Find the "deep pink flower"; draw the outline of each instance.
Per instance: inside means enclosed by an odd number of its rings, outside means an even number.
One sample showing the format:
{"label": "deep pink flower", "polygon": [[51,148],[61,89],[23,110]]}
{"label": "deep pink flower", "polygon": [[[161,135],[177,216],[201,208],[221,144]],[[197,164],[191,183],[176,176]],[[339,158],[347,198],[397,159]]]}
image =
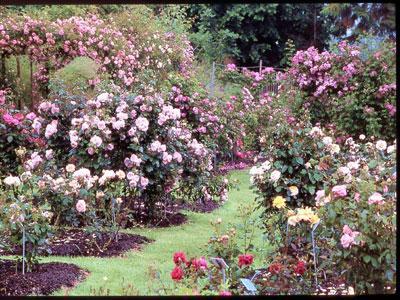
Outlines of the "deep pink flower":
{"label": "deep pink flower", "polygon": [[182,270],[179,266],[174,266],[176,267],[172,270],[171,274],[171,278],[175,281],[179,281],[183,279],[183,276],[184,274]]}
{"label": "deep pink flower", "polygon": [[186,263],[187,259],[186,261],[186,256],[184,252],[176,252],[175,254],[174,252],[173,260],[176,265],[180,265],[180,263]]}
{"label": "deep pink flower", "polygon": [[254,259],[253,255],[249,254],[242,254],[238,256],[239,261],[238,264],[240,268],[243,266],[247,266],[252,264]]}

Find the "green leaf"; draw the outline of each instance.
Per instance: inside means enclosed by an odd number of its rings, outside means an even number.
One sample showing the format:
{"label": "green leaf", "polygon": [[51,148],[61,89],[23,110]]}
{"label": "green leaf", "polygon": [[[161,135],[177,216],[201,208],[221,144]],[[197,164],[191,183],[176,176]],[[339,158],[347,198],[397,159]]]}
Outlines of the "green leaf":
{"label": "green leaf", "polygon": [[7,139],[7,140],[10,144],[13,140],[13,136],[8,136]]}
{"label": "green leaf", "polygon": [[368,163],[368,167],[371,169],[374,169],[378,164],[379,163],[375,160],[372,160],[372,161]]}
{"label": "green leaf", "polygon": [[363,255],[363,259],[365,263],[369,263],[371,261],[371,257],[369,255],[365,255],[364,257]]}

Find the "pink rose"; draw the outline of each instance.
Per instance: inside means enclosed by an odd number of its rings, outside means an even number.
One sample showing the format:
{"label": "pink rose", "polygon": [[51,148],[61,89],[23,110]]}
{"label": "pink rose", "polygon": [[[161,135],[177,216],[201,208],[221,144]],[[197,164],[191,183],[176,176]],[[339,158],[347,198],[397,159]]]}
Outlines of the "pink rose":
{"label": "pink rose", "polygon": [[341,238],[341,243],[344,248],[348,248],[353,244],[354,240],[350,235],[346,234],[344,234]]}
{"label": "pink rose", "polygon": [[78,212],[82,213],[86,211],[86,202],[83,200],[78,200],[78,202],[76,204],[76,208]]}
{"label": "pink rose", "polygon": [[383,197],[380,193],[376,192],[372,194],[368,199],[368,204],[377,204],[379,205],[384,203],[384,201]]}
{"label": "pink rose", "polygon": [[337,198],[344,197],[347,195],[346,185],[339,185],[332,188],[332,190],[333,196]]}
{"label": "pink rose", "polygon": [[358,202],[360,201],[360,195],[357,191],[354,196],[355,201]]}

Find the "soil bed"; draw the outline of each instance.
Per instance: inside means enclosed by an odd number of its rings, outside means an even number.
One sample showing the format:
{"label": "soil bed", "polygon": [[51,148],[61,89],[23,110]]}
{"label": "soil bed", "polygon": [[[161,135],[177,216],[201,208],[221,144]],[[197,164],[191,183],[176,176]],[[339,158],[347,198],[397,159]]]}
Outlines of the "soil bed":
{"label": "soil bed", "polygon": [[196,212],[205,213],[209,213],[220,207],[223,203],[220,203],[212,201],[200,201],[200,200],[193,203],[187,203],[180,205],[178,205],[179,209],[183,209],[190,210]]}
{"label": "soil bed", "polygon": [[196,212],[205,213],[209,213],[220,207],[223,203],[212,201],[201,201],[199,200],[193,203],[173,204],[169,204],[164,216],[149,219],[148,215],[142,214],[139,221],[133,221],[127,220],[121,224],[124,228],[141,227],[163,227],[178,226],[183,224],[187,222],[187,216],[179,211],[182,210],[188,210]]}
{"label": "soil bed", "polygon": [[146,216],[143,216],[142,220],[138,221],[129,221],[129,220],[122,226],[125,228],[143,227],[156,228],[163,227],[178,226],[183,224],[187,222],[187,217],[183,214],[174,209],[171,211],[169,210],[165,215],[164,217],[160,218],[154,218],[150,219]]}
{"label": "soil bed", "polygon": [[[50,255],[65,256],[87,256],[104,257],[117,256],[132,249],[137,250],[141,249],[142,244],[153,241],[143,236],[133,234],[119,233],[117,242],[114,238],[110,243],[110,238],[112,237],[112,233],[101,233],[101,237],[100,237],[86,233],[80,229],[68,229],[56,233],[55,236],[49,239],[49,243],[43,251],[41,255],[46,256]],[[12,254],[21,254],[23,250],[19,247],[14,249],[13,253],[3,253],[3,255]],[[104,249],[104,245],[109,243],[109,245]]]}
{"label": "soil bed", "polygon": [[16,273],[16,262],[11,260],[0,260],[0,296],[15,296],[38,295],[49,295],[63,287],[70,288],[75,286],[86,277],[88,273],[75,265],[57,262],[37,264],[32,271],[23,275],[21,269],[21,262],[18,266],[18,273]]}

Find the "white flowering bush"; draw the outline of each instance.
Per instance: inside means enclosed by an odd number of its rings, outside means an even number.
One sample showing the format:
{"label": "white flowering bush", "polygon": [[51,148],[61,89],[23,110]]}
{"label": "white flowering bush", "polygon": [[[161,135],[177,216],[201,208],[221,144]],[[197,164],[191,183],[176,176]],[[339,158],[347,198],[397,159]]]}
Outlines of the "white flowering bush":
{"label": "white flowering bush", "polygon": [[[47,204],[41,202],[40,195],[35,189],[38,178],[29,171],[25,171],[19,176],[14,176],[10,175],[0,179],[0,232],[5,242],[6,250],[14,250],[16,246],[17,254],[22,254],[23,242],[23,236],[25,236],[25,261],[27,268],[27,272],[31,271],[33,266],[38,262],[37,255],[40,254],[40,247],[45,244],[52,231],[51,225],[49,225],[52,214]],[[17,259],[20,260],[21,256]]]}

